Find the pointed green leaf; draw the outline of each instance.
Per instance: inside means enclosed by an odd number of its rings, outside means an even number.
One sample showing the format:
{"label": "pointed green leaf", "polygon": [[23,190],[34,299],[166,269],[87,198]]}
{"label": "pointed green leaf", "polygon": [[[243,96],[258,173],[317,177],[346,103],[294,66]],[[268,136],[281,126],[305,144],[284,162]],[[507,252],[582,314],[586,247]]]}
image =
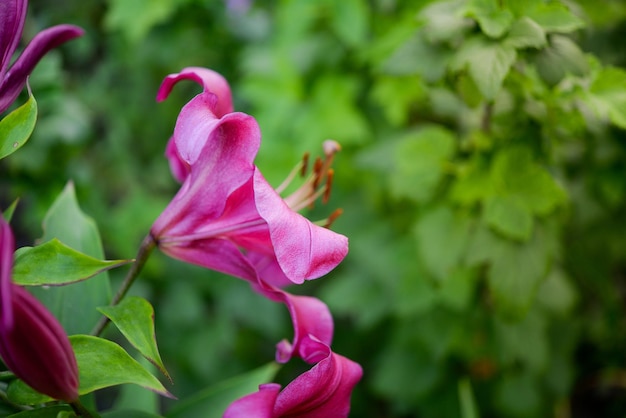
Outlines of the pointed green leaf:
{"label": "pointed green leaf", "polygon": [[484,33],[491,38],[498,38],[508,31],[514,19],[513,13],[508,8],[504,8],[494,0],[470,0],[468,7],[468,15],[475,18]]}
{"label": "pointed green leaf", "polygon": [[205,389],[188,398],[177,403],[166,415],[167,418],[221,418],[228,405],[237,399],[244,396],[257,391],[260,384],[268,383],[275,375],[280,367],[277,363],[273,362],[259,368],[244,374],[232,378]]}
{"label": "pointed green leaf", "polygon": [[484,212],[485,220],[489,226],[508,237],[524,241],[528,240],[532,232],[533,224],[533,218],[532,214],[525,204],[518,197],[510,195],[492,196],[486,200]]}
{"label": "pointed green leaf", "polygon": [[565,5],[558,2],[552,2],[548,3],[541,3],[527,11],[527,15],[531,18],[548,32],[568,33],[584,27],[585,25],[584,21],[570,11]]}
{"label": "pointed green leaf", "polygon": [[5,221],[10,222],[12,218],[16,208],[17,207],[18,199],[16,199],[3,213],[2,215]]}
{"label": "pointed green leaf", "polygon": [[622,129],[626,129],[626,73],[623,69],[612,67],[607,67],[599,72],[592,84],[587,98],[587,102],[600,117],[607,118],[614,124]]}
{"label": "pointed green leaf", "polygon": [[458,388],[459,398],[461,410],[461,418],[480,418],[478,411],[470,380],[466,377],[458,381]]}
{"label": "pointed green leaf", "polygon": [[140,297],[126,297],[122,302],[115,306],[99,307],[98,310],[110,319],[117,327],[127,339],[145,358],[158,367],[161,372],[171,381],[170,377],[162,362],[158,349],[155,336],[154,323],[154,310],[151,304],[146,300]]}
{"label": "pointed green leaf", "polygon": [[[59,320],[68,334],[89,333],[101,317],[95,307],[108,305],[111,293],[108,275],[105,271],[91,280],[76,283],[70,286],[61,286],[45,288],[40,287],[32,289],[34,293]],[[100,259],[104,258],[99,232],[94,221],[83,213],[77,203],[73,183],[69,183],[50,208],[44,220],[44,235],[41,241],[45,242],[56,238],[72,248],[90,256]]]}
{"label": "pointed green leaf", "polygon": [[34,129],[37,117],[37,102],[31,93],[26,103],[16,109],[0,120],[0,159],[10,155],[26,143]]}
{"label": "pointed green leaf", "polygon": [[79,394],[83,395],[107,387],[129,383],[138,385],[167,397],[173,397],[156,378],[135,360],[119,345],[106,339],[84,335],[75,335],[69,337],[76,356],[79,368],[79,377],[80,383]]}
{"label": "pointed green leaf", "polygon": [[487,100],[493,100],[499,91],[505,78],[516,59],[517,54],[515,48],[499,42],[491,41],[482,37],[475,36],[464,43],[454,60],[453,69],[460,70],[466,67],[481,93]]}
{"label": "pointed green leaf", "polygon": [[102,272],[132,262],[128,260],[100,260],[77,251],[61,243],[58,239],[54,238],[50,241],[35,247],[22,247],[16,253],[13,271],[13,281],[17,284],[24,286],[38,286],[45,285],[52,286],[68,284],[88,279]]}

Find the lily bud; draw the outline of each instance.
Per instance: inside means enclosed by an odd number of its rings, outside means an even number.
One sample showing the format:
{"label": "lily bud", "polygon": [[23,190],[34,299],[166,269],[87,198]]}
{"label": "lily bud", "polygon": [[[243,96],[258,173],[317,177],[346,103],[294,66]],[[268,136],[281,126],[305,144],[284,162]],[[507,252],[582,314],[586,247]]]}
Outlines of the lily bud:
{"label": "lily bud", "polygon": [[0,217],[0,305],[0,356],[8,368],[19,378],[35,390],[56,399],[71,402],[78,400],[78,368],[75,356],[68,338],[59,322],[37,299],[23,288],[12,283],[10,277],[13,260],[14,241],[9,225]]}

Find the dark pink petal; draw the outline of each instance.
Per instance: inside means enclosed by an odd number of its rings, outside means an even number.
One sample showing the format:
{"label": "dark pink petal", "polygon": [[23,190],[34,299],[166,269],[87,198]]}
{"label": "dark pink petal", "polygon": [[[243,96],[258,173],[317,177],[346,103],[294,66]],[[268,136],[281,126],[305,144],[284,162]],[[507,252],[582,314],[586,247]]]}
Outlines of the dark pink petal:
{"label": "dark pink petal", "polygon": [[0,355],[7,366],[15,375],[37,391],[53,398],[69,402],[75,401],[78,397],[78,369],[75,357],[68,339],[62,327],[50,312],[33,296],[24,289],[12,283],[13,296],[12,305],[15,322],[11,330],[0,326]]}
{"label": "dark pink petal", "polygon": [[257,209],[261,217],[267,222],[277,261],[285,275],[294,283],[299,284],[306,280],[318,278],[328,273],[340,263],[348,252],[348,239],[344,236],[314,224],[299,214],[293,211],[266,181],[257,168],[254,173],[254,180],[255,198]]}
{"label": "dark pink petal", "polygon": [[309,363],[316,363],[328,354],[323,352],[321,357],[316,357],[312,354],[317,349],[319,344],[315,341],[313,350],[309,346],[312,339],[322,343],[326,346],[331,346],[334,326],[332,316],[326,304],[317,298],[306,296],[295,296],[259,281],[254,288],[271,300],[284,303],[287,307],[292,319],[294,330],[294,338],[291,344],[285,341],[279,343],[276,355],[276,362],[285,363],[295,354]]}
{"label": "dark pink petal", "polygon": [[274,417],[323,418],[346,418],[350,410],[350,399],[353,388],[361,378],[362,372],[360,365],[344,357],[329,351],[329,355],[310,370],[302,374],[281,391],[277,399],[274,411]]}
{"label": "dark pink petal", "polygon": [[180,73],[168,75],[163,81],[157,93],[157,101],[163,101],[168,97],[174,85],[182,80],[190,80],[194,81],[202,86],[204,92],[214,94],[215,98],[212,104],[211,110],[218,118],[224,116],[225,114],[233,112],[232,94],[228,83],[224,77],[218,73],[209,69],[198,67],[189,67],[182,69]]}
{"label": "dark pink petal", "polygon": [[4,219],[0,212],[0,313],[1,317],[0,324],[0,328],[7,329],[11,329],[14,323],[13,310],[11,305],[12,295],[12,289],[11,274],[13,262],[14,244],[14,239],[13,234],[9,225]]}
{"label": "dark pink petal", "polygon": [[3,0],[0,4],[0,80],[3,80],[10,63],[12,57],[18,45],[22,35],[28,4],[27,0]]}
{"label": "dark pink petal", "polygon": [[16,99],[23,88],[27,78],[33,70],[35,66],[48,51],[72,39],[82,35],[85,32],[80,28],[76,26],[63,24],[52,27],[39,32],[27,46],[23,52],[7,72],[4,77],[0,82],[0,113],[7,109],[10,105]]}
{"label": "dark pink petal", "polygon": [[183,160],[180,156],[176,147],[175,141],[173,135],[168,142],[166,148],[165,155],[168,160],[170,167],[170,169],[175,179],[182,184],[189,174],[190,170],[190,165]]}
{"label": "dark pink petal", "polygon": [[[227,200],[232,193],[250,180],[254,169],[252,162],[260,144],[260,131],[255,119],[242,113],[231,113],[218,120],[206,109],[208,94],[199,94],[182,109],[177,123],[175,135],[181,134],[188,146],[178,147],[179,151],[185,149],[195,162],[194,167],[177,194],[153,225],[152,233],[155,238],[166,240],[189,240],[191,234],[202,235],[201,227],[208,227],[222,215],[226,207]],[[211,238],[216,236],[204,235]]]}
{"label": "dark pink petal", "polygon": [[259,386],[259,391],[246,396],[237,400],[230,405],[224,413],[223,418],[274,418],[273,412],[275,403],[281,387],[280,385],[274,383],[264,384]]}

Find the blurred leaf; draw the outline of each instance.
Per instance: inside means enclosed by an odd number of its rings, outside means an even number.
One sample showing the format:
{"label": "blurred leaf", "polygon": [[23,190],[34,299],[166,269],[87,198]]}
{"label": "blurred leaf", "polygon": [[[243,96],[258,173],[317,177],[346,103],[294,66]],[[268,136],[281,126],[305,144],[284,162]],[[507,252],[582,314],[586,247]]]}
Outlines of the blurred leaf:
{"label": "blurred leaf", "polygon": [[424,23],[424,33],[428,40],[434,43],[452,41],[458,38],[462,38],[466,29],[472,27],[473,22],[463,16],[464,8],[464,1],[456,0],[451,0],[447,1],[436,1],[423,8],[417,18]]}
{"label": "blurred leaf", "polygon": [[557,314],[566,315],[573,309],[579,297],[578,292],[571,281],[561,269],[553,269],[546,279],[541,285],[538,290],[537,297],[537,301],[548,310]]}
{"label": "blurred leaf", "polygon": [[12,218],[18,203],[18,200],[15,200],[6,209],[2,214],[3,217],[6,222],[10,222]]}
{"label": "blurred leaf", "polygon": [[467,378],[463,378],[458,381],[458,389],[459,399],[461,408],[461,418],[478,418],[480,417],[471,385],[471,381]]}
{"label": "blurred leaf", "polygon": [[498,385],[495,394],[495,401],[499,407],[501,416],[524,417],[537,416],[540,410],[541,402],[541,397],[536,379],[527,373],[517,373],[503,376]]}
{"label": "blurred leaf", "polygon": [[533,218],[532,214],[523,201],[518,196],[508,195],[502,196],[492,196],[487,199],[485,203],[484,214],[487,224],[506,236],[524,241],[528,239],[531,235],[533,227]]}
{"label": "blurred leaf", "polygon": [[427,82],[433,83],[439,80],[444,76],[448,63],[452,56],[452,51],[440,45],[434,45],[425,39],[425,35],[421,32],[417,32],[416,34],[400,45],[382,65],[382,71],[389,74],[396,75],[419,75]]}
{"label": "blurred leaf", "polygon": [[110,30],[118,30],[124,33],[128,40],[135,43],[141,40],[153,26],[167,19],[182,4],[187,0],[108,0],[109,8],[104,21],[105,27]]}
{"label": "blurred leaf", "polygon": [[120,410],[115,410],[106,412],[100,415],[103,418],[162,418],[162,416],[142,411],[124,409]]}
{"label": "blurred leaf", "polygon": [[393,125],[400,126],[407,122],[411,115],[411,108],[417,103],[425,100],[426,96],[425,87],[421,81],[416,77],[379,77],[376,81],[371,92],[372,99],[379,105],[381,110]]}
{"label": "blurred leaf", "polygon": [[541,48],[547,45],[547,40],[545,31],[540,25],[533,20],[525,16],[514,22],[506,38],[504,39],[504,43],[517,49],[528,48]]}
{"label": "blurred leaf", "polygon": [[234,401],[244,396],[257,391],[259,385],[270,382],[281,366],[273,362],[244,374],[231,378],[205,389],[186,399],[180,401],[166,414],[166,418],[220,418],[228,406]]}
{"label": "blurred leaf", "polygon": [[553,2],[545,3],[541,2],[527,11],[528,16],[540,25],[545,31],[550,32],[568,33],[584,27],[585,25],[584,21],[570,11],[567,6],[559,2]]}
{"label": "blurred leaf", "polygon": [[556,85],[568,74],[579,76],[586,75],[589,71],[589,66],[585,55],[578,45],[568,38],[564,36],[553,35],[550,39],[550,44],[539,52],[535,58],[535,62],[539,73],[546,83],[550,85]]}
{"label": "blurred leaf", "polygon": [[113,306],[99,307],[98,310],[110,319],[133,346],[147,359],[156,366],[171,382],[171,379],[161,359],[157,346],[154,327],[154,310],[151,304],[146,300],[140,297],[134,296],[126,298],[117,305]]}
{"label": "blurred leaf", "polygon": [[502,6],[501,2],[494,0],[470,0],[467,7],[469,16],[475,17],[481,28],[484,33],[491,38],[498,38],[508,31],[514,19],[513,15],[509,9]]}
{"label": "blurred leaf", "polygon": [[0,122],[0,159],[1,159],[11,154],[24,145],[31,135],[35,126],[37,118],[37,103],[33,95],[29,94],[28,101],[4,117]]}
{"label": "blurred leaf", "polygon": [[503,43],[491,41],[479,36],[474,36],[465,41],[453,59],[452,68],[458,71],[466,67],[481,93],[488,100],[493,100],[499,91],[505,78],[509,71],[517,56],[516,49]]}
{"label": "blurred leaf", "polygon": [[444,174],[444,165],[454,152],[455,144],[455,138],[451,132],[441,126],[431,125],[422,128],[404,137],[397,145],[395,155],[396,164],[390,178],[391,190],[395,196],[409,198],[418,202],[425,202],[431,197]]}
{"label": "blurred leaf", "polygon": [[598,115],[606,118],[608,117],[612,123],[621,128],[626,130],[626,72],[622,69],[614,67],[608,67],[601,70],[596,76],[589,90],[589,94],[585,97],[587,102]]}
{"label": "blurred leaf", "polygon": [[427,268],[438,281],[444,282],[457,267],[463,255],[469,238],[470,220],[446,206],[440,206],[430,210],[421,216],[416,226],[415,231],[418,244],[418,251]]}
{"label": "blurred leaf", "polygon": [[6,418],[57,418],[59,414],[64,411],[73,411],[68,405],[62,406],[54,405],[56,406],[51,406],[24,411],[14,414],[10,415]]}
{"label": "blurred leaf", "polygon": [[342,1],[330,1],[329,3],[332,8],[334,17],[331,22],[335,31],[344,42],[351,46],[356,47],[362,44],[366,41],[368,33],[368,25],[370,17],[370,6],[363,0],[344,0]]}
{"label": "blurred leaf", "polygon": [[22,286],[63,285],[85,280],[105,271],[132,262],[128,260],[100,260],[77,251],[61,243],[58,239],[55,238],[35,247],[22,247],[16,251],[12,277],[14,282]]}
{"label": "blurred leaf", "polygon": [[[44,288],[33,288],[32,292],[42,301],[59,320],[68,334],[88,333],[98,321],[100,316],[95,307],[109,304],[110,297],[110,287],[108,275],[105,271],[92,279],[67,286]],[[98,259],[104,258],[98,230],[94,221],[83,213],[78,205],[73,184],[69,182],[62,192],[51,206],[43,221],[44,235],[40,241],[45,242],[56,238],[72,248],[83,253]]]}

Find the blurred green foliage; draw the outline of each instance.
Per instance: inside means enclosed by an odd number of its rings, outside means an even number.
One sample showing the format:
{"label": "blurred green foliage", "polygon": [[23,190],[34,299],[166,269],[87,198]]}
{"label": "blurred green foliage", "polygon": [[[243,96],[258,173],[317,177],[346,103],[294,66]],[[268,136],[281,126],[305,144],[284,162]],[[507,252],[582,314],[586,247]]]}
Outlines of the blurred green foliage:
{"label": "blurred green foliage", "polygon": [[[31,1],[25,39],[44,27],[63,22],[82,25],[88,34],[46,57],[30,78],[40,118],[30,142],[0,165],[0,196],[4,208],[18,196],[22,198],[13,222],[24,245],[41,236],[40,220],[69,179],[74,181],[82,208],[98,222],[108,258],[131,258],[153,221],[177,189],[162,155],[180,107],[199,90],[191,83],[179,85],[167,101],[156,105],[154,98],[162,77],[186,66],[206,66],[221,72],[231,83],[237,108],[258,118],[264,138],[257,162],[268,179],[277,186],[305,151],[321,152],[321,141],[331,137],[341,143],[330,207],[317,207],[308,215],[321,219],[338,206],[345,211],[333,228],[350,237],[351,251],[344,263],[330,275],[303,288],[328,303],[336,318],[335,350],[362,363],[366,375],[353,396],[352,417],[621,417],[626,409],[626,303],[626,132],[626,4],[619,0],[415,0],[322,0],[242,1],[161,0]],[[245,283],[158,256],[152,258],[134,292],[149,298],[155,307],[158,341],[164,361],[176,384],[172,390],[182,400],[223,379],[265,364],[273,355],[273,343],[291,335],[285,309],[251,293]],[[114,392],[99,402],[110,403],[124,397]],[[279,375],[286,383],[294,370],[286,368]]]}

